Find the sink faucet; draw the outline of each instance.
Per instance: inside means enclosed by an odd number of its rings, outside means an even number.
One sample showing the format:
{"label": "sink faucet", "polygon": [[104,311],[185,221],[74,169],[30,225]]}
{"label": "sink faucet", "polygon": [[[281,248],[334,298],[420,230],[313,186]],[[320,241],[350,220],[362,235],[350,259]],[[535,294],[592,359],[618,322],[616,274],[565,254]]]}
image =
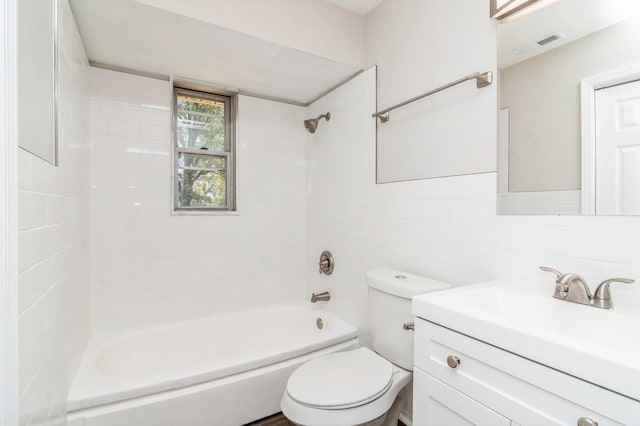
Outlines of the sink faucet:
{"label": "sink faucet", "polygon": [[556,282],[564,291],[566,295],[565,300],[583,304],[590,304],[592,297],[591,291],[585,280],[579,275],[575,273],[566,273],[557,278]]}
{"label": "sink faucet", "polygon": [[631,284],[635,280],[626,278],[614,278],[606,280],[599,285],[596,290],[595,295],[592,295],[590,288],[584,279],[579,275],[575,273],[562,273],[552,268],[541,266],[540,269],[546,272],[553,272],[557,277],[555,291],[553,297],[558,299],[605,309],[613,309],[613,304],[609,288],[609,285],[614,282]]}
{"label": "sink faucet", "polygon": [[328,301],[330,300],[330,296],[329,292],[325,291],[326,292],[318,293],[319,294],[312,293],[311,299],[311,303],[315,303],[319,301]]}

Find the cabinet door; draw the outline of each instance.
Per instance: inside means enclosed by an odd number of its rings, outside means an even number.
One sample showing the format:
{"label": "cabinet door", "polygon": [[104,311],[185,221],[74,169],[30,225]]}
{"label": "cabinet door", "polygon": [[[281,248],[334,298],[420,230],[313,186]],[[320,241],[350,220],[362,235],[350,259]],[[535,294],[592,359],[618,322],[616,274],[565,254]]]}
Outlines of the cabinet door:
{"label": "cabinet door", "polygon": [[[601,426],[640,425],[640,402],[602,388],[527,359],[426,321],[417,320],[415,330],[415,371],[419,370],[455,389],[479,403],[524,426],[576,425],[579,418],[591,418]],[[455,368],[448,367],[447,360],[449,354],[458,357],[461,363]]]}
{"label": "cabinet door", "polygon": [[472,425],[507,426],[511,424],[510,420],[502,416],[483,405],[427,374],[416,369],[414,373],[414,411],[413,422],[415,426],[468,426]]}

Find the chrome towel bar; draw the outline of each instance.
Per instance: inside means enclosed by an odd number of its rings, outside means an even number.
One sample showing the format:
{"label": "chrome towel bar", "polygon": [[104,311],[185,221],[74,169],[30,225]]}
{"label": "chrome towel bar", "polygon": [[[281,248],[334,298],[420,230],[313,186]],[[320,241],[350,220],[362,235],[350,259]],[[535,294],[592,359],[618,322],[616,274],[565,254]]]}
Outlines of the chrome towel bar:
{"label": "chrome towel bar", "polygon": [[474,73],[450,83],[437,88],[425,93],[372,114],[372,117],[378,117],[382,123],[388,122],[390,118],[390,111],[406,105],[429,96],[464,82],[475,79],[477,88],[482,88],[491,85],[493,81],[493,73],[490,71],[482,73],[478,72]]}

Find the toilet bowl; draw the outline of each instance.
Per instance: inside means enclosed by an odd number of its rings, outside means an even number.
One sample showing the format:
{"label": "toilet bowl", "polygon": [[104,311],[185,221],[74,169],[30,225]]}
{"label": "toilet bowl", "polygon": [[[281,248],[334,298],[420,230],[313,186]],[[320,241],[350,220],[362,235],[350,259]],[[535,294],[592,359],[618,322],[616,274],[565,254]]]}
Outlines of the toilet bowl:
{"label": "toilet bowl", "polygon": [[404,407],[405,397],[404,387],[411,381],[413,362],[413,331],[403,325],[413,322],[411,311],[411,298],[416,295],[448,288],[449,284],[386,268],[367,272],[373,350],[363,347],[349,351],[334,353],[309,361],[292,373],[281,401],[281,409],[285,416],[295,424],[309,426],[396,425],[400,413]]}
{"label": "toilet bowl", "polygon": [[318,358],[305,364],[292,374],[281,402],[281,407],[285,416],[297,424],[308,426],[369,425],[385,424],[384,420],[399,393],[411,381],[412,373],[394,365],[367,348],[359,348],[354,350],[337,353]]}

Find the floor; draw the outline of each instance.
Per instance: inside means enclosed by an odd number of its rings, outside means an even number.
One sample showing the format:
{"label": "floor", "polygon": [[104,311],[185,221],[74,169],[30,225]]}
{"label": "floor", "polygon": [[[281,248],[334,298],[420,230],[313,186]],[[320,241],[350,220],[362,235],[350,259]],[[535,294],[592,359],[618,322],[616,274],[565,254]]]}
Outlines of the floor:
{"label": "floor", "polygon": [[[294,424],[289,421],[282,413],[278,413],[278,414],[259,420],[256,422],[251,423],[245,426],[294,426]],[[398,421],[398,426],[406,426],[400,421]]]}
{"label": "floor", "polygon": [[245,426],[294,426],[294,424],[289,421],[286,417],[280,413],[260,420],[256,422],[251,423]]}

